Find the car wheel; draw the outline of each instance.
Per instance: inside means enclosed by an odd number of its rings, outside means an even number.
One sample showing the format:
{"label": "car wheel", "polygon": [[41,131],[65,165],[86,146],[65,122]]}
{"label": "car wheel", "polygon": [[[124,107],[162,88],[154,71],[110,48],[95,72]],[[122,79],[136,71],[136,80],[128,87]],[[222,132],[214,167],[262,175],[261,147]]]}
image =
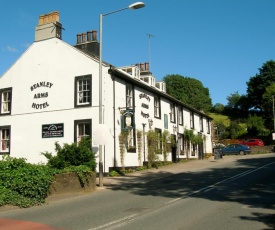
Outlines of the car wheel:
{"label": "car wheel", "polygon": [[244,151],[240,151],[240,155],[244,155],[245,154]]}

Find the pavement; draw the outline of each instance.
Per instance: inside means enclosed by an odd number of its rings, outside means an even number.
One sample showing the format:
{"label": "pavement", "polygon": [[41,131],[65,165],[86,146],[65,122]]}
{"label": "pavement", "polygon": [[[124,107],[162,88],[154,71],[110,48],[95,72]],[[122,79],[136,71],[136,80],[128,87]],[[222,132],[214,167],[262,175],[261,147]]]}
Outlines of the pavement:
{"label": "pavement", "polygon": [[191,172],[211,167],[214,165],[227,163],[227,162],[236,160],[237,158],[233,156],[220,158],[222,159],[215,160],[213,156],[209,157],[211,158],[200,160],[196,160],[198,159],[191,160],[184,162],[176,163],[164,166],[159,167],[158,169],[154,168],[149,169],[140,171],[136,171],[132,173],[129,173],[124,176],[112,177],[104,177],[103,180],[103,187],[99,187],[99,178],[96,178],[97,182],[97,189],[103,189],[111,187],[113,185],[117,185],[117,184],[126,182],[129,180],[147,180],[145,181],[151,180],[162,177],[171,176],[171,174],[175,174],[183,172]]}

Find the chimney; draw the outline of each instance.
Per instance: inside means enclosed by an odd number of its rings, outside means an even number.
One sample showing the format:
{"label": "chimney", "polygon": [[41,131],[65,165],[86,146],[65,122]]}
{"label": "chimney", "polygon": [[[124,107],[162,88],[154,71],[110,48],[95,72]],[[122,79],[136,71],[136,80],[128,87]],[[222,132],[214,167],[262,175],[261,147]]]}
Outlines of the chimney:
{"label": "chimney", "polygon": [[77,34],[77,44],[73,47],[75,47],[91,55],[98,56],[99,56],[99,44],[97,41],[97,31],[95,30],[91,31],[87,31],[86,33]]}
{"label": "chimney", "polygon": [[149,63],[147,62],[145,62],[145,71],[149,71]]}
{"label": "chimney", "polygon": [[145,68],[144,63],[140,63],[140,71],[145,71]]}
{"label": "chimney", "polygon": [[82,35],[81,34],[77,34],[77,44],[83,43],[82,42]]}
{"label": "chimney", "polygon": [[59,21],[59,12],[57,11],[52,12],[47,14],[40,15],[39,18],[38,24],[35,31],[35,41],[40,41],[52,38],[57,38],[62,39],[62,25]]}
{"label": "chimney", "polygon": [[93,41],[97,41],[97,32],[98,31],[94,30],[92,32],[92,39]]}
{"label": "chimney", "polygon": [[82,33],[82,43],[85,43],[87,41],[86,37],[86,33]]}
{"label": "chimney", "polygon": [[91,41],[92,39],[92,31],[88,31],[87,34],[87,41]]}

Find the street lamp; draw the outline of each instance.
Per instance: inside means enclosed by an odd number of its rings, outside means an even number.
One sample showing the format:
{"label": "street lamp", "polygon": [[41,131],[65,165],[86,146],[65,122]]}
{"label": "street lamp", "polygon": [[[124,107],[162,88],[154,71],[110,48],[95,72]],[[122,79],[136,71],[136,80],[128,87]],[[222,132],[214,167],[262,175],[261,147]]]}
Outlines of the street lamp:
{"label": "street lamp", "polygon": [[[134,10],[139,9],[145,6],[146,5],[142,2],[137,2],[135,3],[134,3],[125,8],[124,8],[114,11],[104,14],[100,14],[100,34],[99,53],[99,125],[102,125],[103,123],[102,101],[102,21],[103,17],[114,13],[128,9],[130,9]],[[102,187],[103,185],[103,171],[102,152],[102,145],[100,142],[99,147],[99,187]]]}

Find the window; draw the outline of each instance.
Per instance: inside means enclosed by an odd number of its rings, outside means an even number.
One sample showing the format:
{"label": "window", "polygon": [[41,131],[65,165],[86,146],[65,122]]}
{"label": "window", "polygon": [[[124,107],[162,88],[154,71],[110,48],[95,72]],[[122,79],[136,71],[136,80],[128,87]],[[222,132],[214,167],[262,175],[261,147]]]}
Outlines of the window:
{"label": "window", "polygon": [[129,84],[126,84],[126,107],[129,108],[133,108],[133,86]]}
{"label": "window", "polygon": [[87,75],[83,76],[79,76],[75,78],[75,107],[86,106],[90,106],[91,104],[91,75]]}
{"label": "window", "polygon": [[183,111],[181,106],[179,106],[178,109],[178,121],[179,125],[183,125]]}
{"label": "window", "polygon": [[203,117],[201,115],[199,121],[200,127],[200,131],[203,132]]}
{"label": "window", "polygon": [[8,88],[0,90],[0,106],[1,104],[0,110],[0,114],[5,115],[11,114],[11,110],[12,94],[12,88]]}
{"label": "window", "polygon": [[190,112],[190,128],[193,129],[194,129],[194,113],[192,112]]}
{"label": "window", "polygon": [[89,119],[85,120],[76,120],[74,126],[75,126],[74,131],[75,129],[75,134],[74,136],[75,142],[79,142],[80,141],[82,137],[91,137],[91,120]]}
{"label": "window", "polygon": [[184,135],[183,134],[179,134],[178,141],[179,154],[182,155],[184,155],[185,154],[184,149]]}
{"label": "window", "polygon": [[162,130],[157,128],[155,128],[155,132],[156,136],[155,139],[156,137],[155,143],[157,143],[156,146],[156,153],[158,154],[162,154]]}
{"label": "window", "polygon": [[208,135],[210,132],[210,130],[209,119],[207,119],[206,124],[206,128]]}
{"label": "window", "polygon": [[195,156],[197,152],[197,145],[193,144],[192,145],[192,149],[191,156]]}
{"label": "window", "polygon": [[170,121],[174,123],[175,121],[175,106],[172,102],[170,105]]}
{"label": "window", "polygon": [[136,148],[135,133],[135,129],[133,128],[129,128],[128,131],[127,149],[127,152],[136,152]]}
{"label": "window", "polygon": [[3,126],[1,127],[0,128],[0,143],[1,141],[0,149],[0,153],[9,153],[10,151],[10,126]]}
{"label": "window", "polygon": [[159,118],[160,118],[160,98],[158,96],[154,96],[154,117]]}

